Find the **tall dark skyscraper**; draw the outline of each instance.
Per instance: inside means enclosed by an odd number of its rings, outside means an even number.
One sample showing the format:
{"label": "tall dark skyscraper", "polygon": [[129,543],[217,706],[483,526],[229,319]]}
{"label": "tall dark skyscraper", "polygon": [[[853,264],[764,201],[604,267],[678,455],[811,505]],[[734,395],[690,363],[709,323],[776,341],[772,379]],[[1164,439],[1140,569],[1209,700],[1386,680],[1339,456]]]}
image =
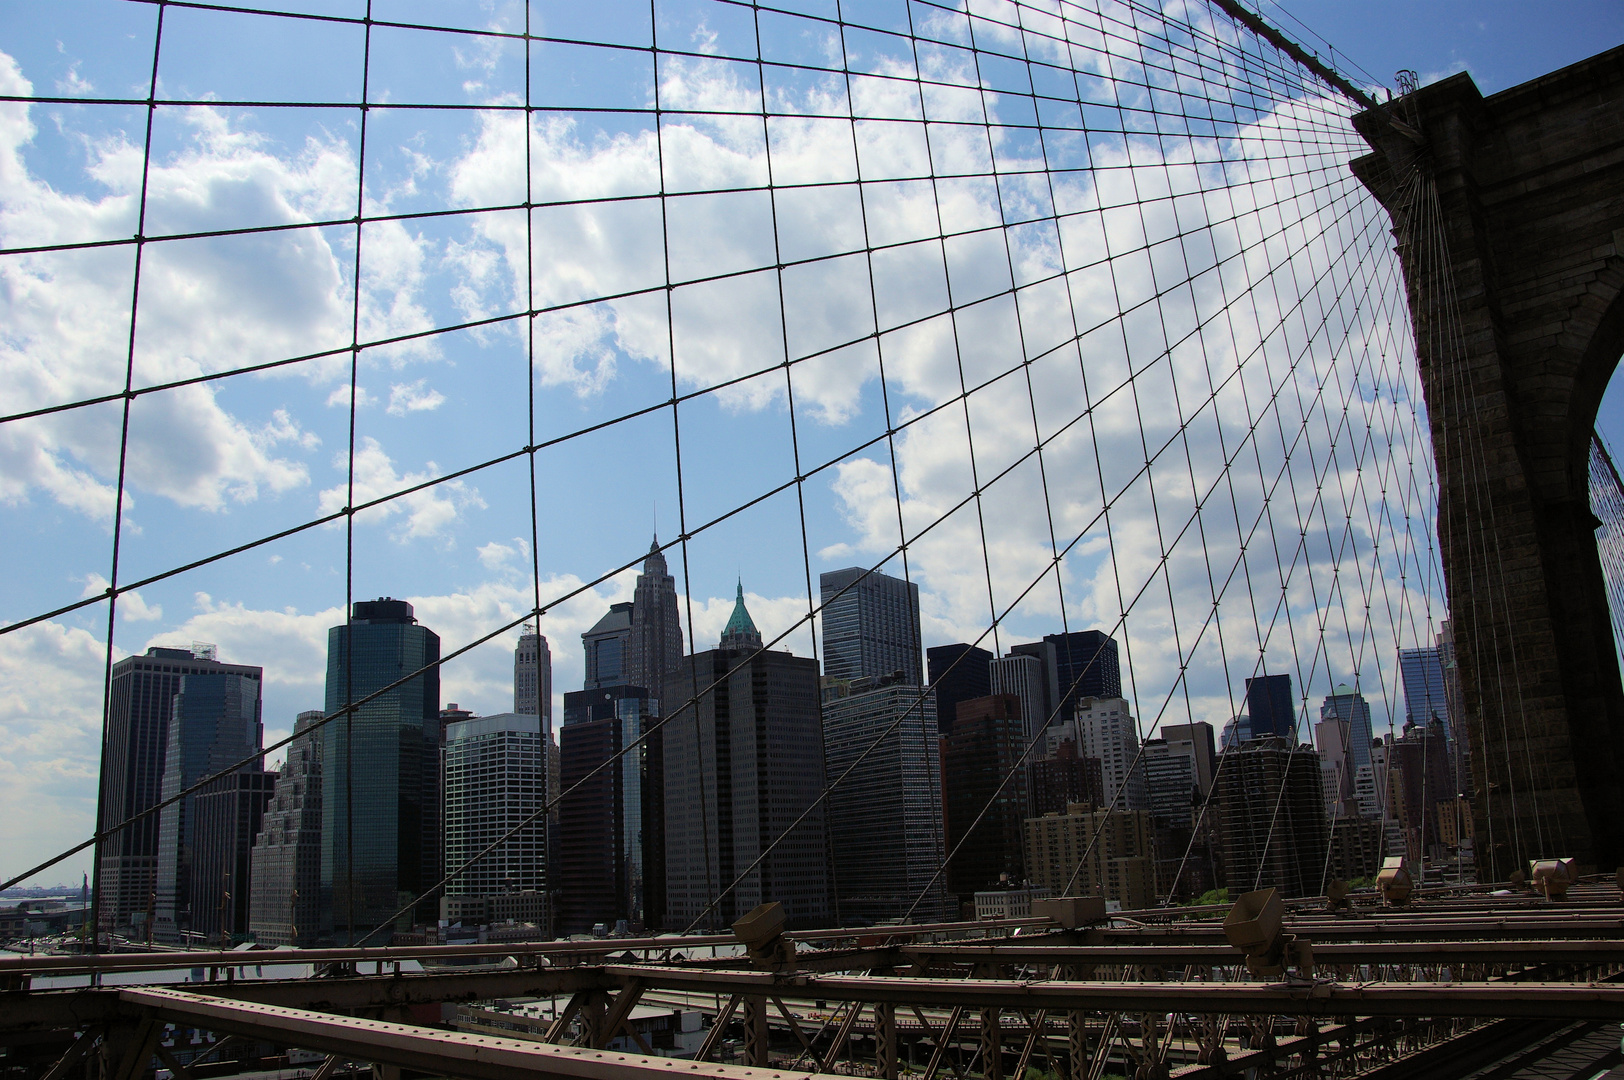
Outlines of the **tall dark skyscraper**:
{"label": "tall dark skyscraper", "polygon": [[228,943],[245,939],[249,925],[251,850],[277,779],[277,772],[245,771],[232,774],[196,794],[193,857],[190,889],[191,929],[207,943]]}
{"label": "tall dark skyscraper", "polygon": [[1088,697],[1103,699],[1122,697],[1117,643],[1111,637],[1097,630],[1046,635],[1040,642],[1017,645],[1009,648],[1009,655],[1033,655],[1043,663],[1047,693],[1043,715],[1053,722],[1063,722],[1073,718],[1078,699]]}
{"label": "tall dark skyscraper", "polygon": [[[222,664],[206,653],[196,655],[189,649],[153,647],[144,655],[128,657],[113,665],[107,728],[102,754],[98,822],[100,830],[111,829],[160,802],[169,740],[169,726],[174,698],[186,674],[260,675],[260,668]],[[145,936],[145,922],[155,905],[159,844],[159,815],[148,815],[98,844],[96,862],[101,931],[130,926],[138,920],[137,936]]]}
{"label": "tall dark skyscraper", "polygon": [[907,685],[923,685],[918,585],[882,573],[854,567],[820,574],[822,641],[824,673],[831,678],[850,679],[885,676],[901,671]]}
{"label": "tall dark skyscraper", "polygon": [[[261,700],[262,668],[248,668],[241,671],[191,672],[182,677],[171,708],[161,799],[172,798],[205,777],[223,771],[262,747]],[[239,786],[230,778],[222,778],[217,784],[186,797],[160,811],[156,895],[153,935],[159,941],[174,942],[193,928],[194,916],[212,923],[218,923],[217,912],[193,912],[193,893],[199,885],[199,834],[197,818],[198,802],[213,791],[235,793]],[[210,844],[229,844],[238,837],[233,833],[208,837]],[[261,762],[241,771],[263,774]],[[247,842],[241,846],[246,859]]]}
{"label": "tall dark skyscraper", "polygon": [[[658,702],[639,686],[618,686],[566,693],[564,722],[559,731],[562,789],[570,792],[561,803],[559,838],[553,864],[557,872],[553,885],[560,933],[584,933],[600,922],[611,928],[622,919],[635,930],[658,926],[664,912],[664,868],[662,731],[649,731],[657,721]],[[638,746],[630,745],[646,732],[649,736]],[[613,765],[599,769],[620,753]]]}
{"label": "tall dark skyscraper", "polygon": [[551,656],[546,637],[538,633],[533,626],[527,626],[515,650],[514,667],[514,714],[541,716],[543,733],[551,730],[552,712],[552,685]]}
{"label": "tall dark skyscraper", "polygon": [[[697,918],[702,927],[724,927],[759,904],[771,900],[783,903],[791,927],[825,926],[830,916],[824,810],[818,800],[824,777],[817,661],[777,651],[760,651],[762,639],[743,603],[742,587],[719,648],[687,657],[667,677],[662,706],[673,713],[664,728],[667,927],[681,930]],[[809,809],[805,819],[749,872],[744,872]],[[707,912],[707,906],[742,873],[743,880]]]}
{"label": "tall dark skyscraper", "polygon": [[939,734],[945,737],[953,727],[957,706],[960,701],[987,696],[992,693],[990,667],[993,657],[989,651],[964,643],[929,647],[927,655],[930,684],[936,696]]}
{"label": "tall dark skyscraper", "polygon": [[664,674],[678,663],[683,654],[682,637],[674,579],[667,571],[667,565],[656,536],[636,582],[629,635],[627,641],[623,684],[647,689],[657,699],[661,692],[660,681]]}
{"label": "tall dark skyscraper", "polygon": [[1277,887],[1284,897],[1314,896],[1323,890],[1329,832],[1319,757],[1312,749],[1299,749],[1291,737],[1263,736],[1222,753],[1214,787],[1222,821],[1225,882],[1232,895],[1258,888]]}
{"label": "tall dark skyscraper", "polygon": [[612,604],[610,610],[589,630],[582,634],[585,674],[584,689],[625,684],[627,653],[631,635],[634,604],[630,602]]}
{"label": "tall dark skyscraper", "polygon": [[1297,742],[1296,718],[1290,674],[1262,675],[1245,680],[1251,738],[1274,736]]}
{"label": "tall dark skyscraper", "polygon": [[1012,884],[1024,879],[1023,824],[1030,807],[1027,770],[1016,767],[1025,748],[1021,700],[1016,695],[995,695],[961,702],[953,731],[941,740],[941,753],[947,850],[952,854],[947,873],[949,891],[958,895],[961,902],[970,900],[976,891],[997,886],[1003,873]]}
{"label": "tall dark skyscraper", "polygon": [[[441,825],[436,814],[440,733],[439,668],[440,637],[417,623],[409,602],[382,598],[354,604],[351,623],[329,629],[325,711],[330,715],[419,669],[428,670],[322,727],[322,901],[324,928],[337,943],[348,943],[368,933],[438,879]],[[437,919],[436,896],[419,905],[419,920]],[[368,940],[386,944],[391,932],[386,929]]]}
{"label": "tall dark skyscraper", "polygon": [[284,766],[279,775],[250,856],[250,929],[262,945],[314,946],[320,931],[321,839],[321,733],[308,733],[308,727],[325,715],[316,709],[298,714]]}
{"label": "tall dark skyscraper", "polygon": [[829,793],[826,803],[840,925],[861,925],[911,917],[917,922],[939,921],[956,915],[956,905],[948,901],[945,881],[937,873],[945,854],[942,826],[938,744],[932,695],[889,675],[852,680],[824,679],[823,722],[827,776],[846,778]]}

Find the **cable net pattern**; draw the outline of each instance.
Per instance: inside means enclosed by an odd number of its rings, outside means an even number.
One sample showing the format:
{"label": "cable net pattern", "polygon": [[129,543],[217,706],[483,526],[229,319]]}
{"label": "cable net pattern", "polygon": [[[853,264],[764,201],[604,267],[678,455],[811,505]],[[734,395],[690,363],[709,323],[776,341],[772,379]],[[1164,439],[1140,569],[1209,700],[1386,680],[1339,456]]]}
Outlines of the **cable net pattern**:
{"label": "cable net pattern", "polygon": [[[1291,674],[1299,738],[1307,740],[1317,698],[1346,681],[1368,696],[1378,731],[1401,714],[1397,648],[1431,643],[1444,609],[1433,534],[1435,486],[1404,295],[1384,213],[1346,168],[1365,147],[1347,120],[1355,108],[1281,53],[1201,3],[868,2],[461,5],[293,0],[275,10],[196,3],[107,5],[133,45],[53,93],[19,60],[0,68],[10,142],[1,257],[10,292],[0,444],[11,507],[53,506],[67,523],[33,527],[0,641],[53,632],[95,636],[71,662],[98,687],[114,659],[145,647],[156,611],[201,613],[158,626],[171,635],[282,623],[289,640],[341,621],[353,600],[406,594],[443,637],[446,698],[499,685],[521,626],[536,619],[552,641],[557,689],[579,685],[575,636],[629,588],[652,527],[672,564],[690,651],[715,642],[741,576],[769,647],[818,655],[816,572],[857,563],[919,584],[926,645],[963,640],[997,652],[1045,633],[1101,628],[1119,643],[1123,689],[1144,738],[1167,723],[1228,722],[1253,674]],[[88,181],[46,176],[48,122],[94,147]],[[230,654],[307,693],[321,657],[295,646],[274,659]],[[85,596],[48,573],[71,532]]]}

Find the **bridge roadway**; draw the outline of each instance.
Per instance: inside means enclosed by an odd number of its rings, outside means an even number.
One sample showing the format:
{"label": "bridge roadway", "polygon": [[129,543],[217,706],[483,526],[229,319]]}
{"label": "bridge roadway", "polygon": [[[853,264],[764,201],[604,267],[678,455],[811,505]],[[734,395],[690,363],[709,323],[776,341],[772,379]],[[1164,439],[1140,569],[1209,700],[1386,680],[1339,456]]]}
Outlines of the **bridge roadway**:
{"label": "bridge roadway", "polygon": [[[781,1072],[853,1069],[887,1077],[899,1074],[898,1047],[929,1052],[928,1080],[981,1053],[995,1074],[1035,1059],[1062,1063],[1069,1078],[1091,1061],[1213,1068],[1221,1058],[1302,1069],[1338,1057],[1363,1069],[1462,1038],[1506,1037],[1504,1023],[1566,1025],[1624,1020],[1624,985],[1609,980],[1624,968],[1624,907],[1615,886],[1578,887],[1562,905],[1520,895],[1432,896],[1404,909],[1363,905],[1339,916],[1299,904],[1284,930],[1312,942],[1313,969],[1285,977],[1252,979],[1223,937],[1218,908],[1119,913],[1106,925],[1065,929],[1040,920],[800,932],[794,970],[755,970],[727,935],[459,946],[0,957],[0,1038],[14,1060],[62,1061],[94,1051],[104,1059],[106,1080],[136,1080],[168,1023],[368,1062],[436,1071],[447,1076],[634,1076],[679,1068],[670,1057],[608,1053],[638,1001],[703,995],[723,1021],[701,1056],[711,1058],[723,1033],[742,1030],[748,1062]],[[568,1000],[564,1013],[539,1040],[455,1032],[409,1022],[423,1006],[553,996]],[[738,1068],[704,1060],[679,1064],[689,1074],[732,1078]]]}

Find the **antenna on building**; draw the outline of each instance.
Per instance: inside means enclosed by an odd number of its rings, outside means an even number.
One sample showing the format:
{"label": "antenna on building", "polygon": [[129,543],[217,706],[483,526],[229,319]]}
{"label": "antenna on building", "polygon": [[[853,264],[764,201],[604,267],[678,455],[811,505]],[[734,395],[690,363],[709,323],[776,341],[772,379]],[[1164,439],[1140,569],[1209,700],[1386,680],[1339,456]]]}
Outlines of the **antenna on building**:
{"label": "antenna on building", "polygon": [[194,658],[200,660],[217,661],[217,645],[212,643],[193,641],[191,645],[191,651]]}

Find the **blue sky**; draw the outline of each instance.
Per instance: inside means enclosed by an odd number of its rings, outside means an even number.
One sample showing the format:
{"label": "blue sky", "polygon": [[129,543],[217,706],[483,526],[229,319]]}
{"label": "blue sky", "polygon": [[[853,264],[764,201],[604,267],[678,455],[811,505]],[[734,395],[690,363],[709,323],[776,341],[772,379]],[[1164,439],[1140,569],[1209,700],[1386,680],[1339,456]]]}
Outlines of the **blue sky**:
{"label": "blue sky", "polygon": [[[523,43],[394,27],[373,31],[365,175],[357,176],[362,30],[352,25],[181,9],[166,12],[159,97],[216,104],[162,106],[154,114],[145,235],[138,291],[131,244],[0,256],[0,399],[9,413],[123,390],[135,296],[134,387],[305,356],[280,368],[137,397],[130,407],[119,577],[125,583],[303,524],[350,502],[351,336],[366,342],[354,374],[356,502],[509,457],[358,515],[351,566],[342,524],[320,525],[147,587],[120,600],[114,654],[207,640],[229,661],[265,665],[267,738],[320,702],[325,628],[341,620],[348,566],[354,597],[406,596],[451,650],[520,617],[541,594],[559,694],[580,684],[579,634],[632,588],[630,573],[583,588],[684,527],[700,534],[669,555],[698,649],[714,643],[741,577],[758,625],[809,655],[807,575],[887,557],[899,532],[892,457],[911,549],[928,644],[977,637],[998,611],[1000,647],[1062,628],[1115,627],[1142,721],[1226,720],[1245,674],[1289,669],[1314,706],[1333,683],[1360,677],[1382,725],[1397,708],[1393,650],[1426,639],[1438,621],[1424,497],[1429,467],[1410,405],[1398,287],[1380,225],[1341,165],[1358,145],[1325,128],[1335,104],[1308,95],[1159,143],[1145,132],[1147,96],[1103,77],[1144,77],[1119,34],[1082,59],[1077,81],[1031,38],[1038,89],[1065,82],[1083,105],[1046,103],[1039,142],[1018,38],[997,22],[898,0],[844,5],[849,86],[829,23],[704,0],[654,5],[535,4],[536,31],[597,44],[536,43],[531,98],[547,106],[525,131]],[[146,110],[83,100],[144,97],[150,72],[154,6],[102,1],[7,7],[0,17],[0,93],[73,101],[0,104],[0,242],[6,248],[125,240],[138,230]],[[101,602],[0,638],[0,874],[82,837],[92,810],[107,610]],[[108,579],[123,406],[116,400],[0,429],[1,623],[98,594]],[[1496,90],[1624,38],[1608,4],[1514,20],[1512,5],[1432,5],[1383,19],[1342,4],[1290,6],[1373,72],[1470,70]],[[512,632],[445,667],[443,698],[482,713],[510,708]],[[376,18],[520,30],[519,4],[374,2]],[[286,8],[351,17],[363,4],[304,0]],[[1306,425],[1330,454],[1300,451],[1286,433]],[[1380,462],[1395,491],[1384,504],[1365,474]],[[926,41],[915,55],[893,34],[911,19]],[[190,233],[300,225],[227,238]],[[501,317],[530,304],[546,312],[532,322]],[[368,213],[357,260],[356,192]]]}

